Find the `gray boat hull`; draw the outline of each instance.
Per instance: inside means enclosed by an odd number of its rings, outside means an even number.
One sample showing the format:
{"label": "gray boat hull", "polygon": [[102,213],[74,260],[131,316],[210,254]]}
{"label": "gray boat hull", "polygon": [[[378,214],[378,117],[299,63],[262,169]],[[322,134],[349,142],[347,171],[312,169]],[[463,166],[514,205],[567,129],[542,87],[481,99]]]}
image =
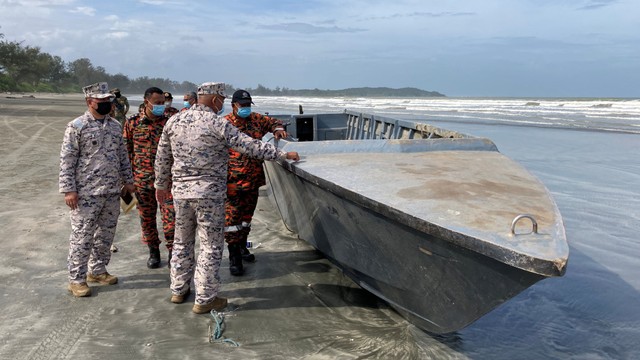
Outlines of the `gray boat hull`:
{"label": "gray boat hull", "polygon": [[[298,163],[264,162],[270,197],[286,226],[325,255],[359,285],[387,302],[410,321],[426,331],[441,334],[461,329],[542,279],[565,274],[568,250],[561,216],[547,189],[523,167],[500,153],[491,141],[420,124],[354,113],[293,119],[304,125],[297,130],[308,140],[298,142],[282,141],[277,145],[286,151],[298,151],[303,159]],[[531,218],[531,223],[517,222],[523,216]],[[340,127],[343,118],[347,116],[347,126]],[[345,135],[351,140],[336,140]]]}
{"label": "gray boat hull", "polygon": [[506,301],[546,277],[506,265],[489,257],[479,255],[464,248],[452,245],[447,241],[406,226],[336,195],[332,192],[302,179],[277,163],[266,163],[269,181],[274,196],[270,198],[279,210],[286,225],[322,253],[359,285],[387,302],[412,323],[429,332],[440,334],[452,332],[463,328]]}

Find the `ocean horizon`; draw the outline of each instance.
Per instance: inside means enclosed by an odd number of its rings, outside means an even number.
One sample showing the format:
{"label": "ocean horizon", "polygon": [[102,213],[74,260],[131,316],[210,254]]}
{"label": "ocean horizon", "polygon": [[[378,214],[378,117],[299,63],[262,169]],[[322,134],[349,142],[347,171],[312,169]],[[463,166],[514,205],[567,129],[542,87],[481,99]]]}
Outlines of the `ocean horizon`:
{"label": "ocean horizon", "polygon": [[[585,98],[501,97],[459,97],[407,98],[343,97],[300,97],[278,96],[253,96],[253,110],[264,114],[279,115],[298,114],[300,106],[305,113],[340,112],[345,110],[358,111],[397,118],[430,122],[463,122],[544,127],[570,128],[574,129],[631,133],[640,134],[640,99],[630,98]],[[128,95],[132,108],[142,102],[142,95]],[[182,95],[175,94],[172,106],[182,109]],[[231,110],[230,97],[225,103],[226,113]]]}

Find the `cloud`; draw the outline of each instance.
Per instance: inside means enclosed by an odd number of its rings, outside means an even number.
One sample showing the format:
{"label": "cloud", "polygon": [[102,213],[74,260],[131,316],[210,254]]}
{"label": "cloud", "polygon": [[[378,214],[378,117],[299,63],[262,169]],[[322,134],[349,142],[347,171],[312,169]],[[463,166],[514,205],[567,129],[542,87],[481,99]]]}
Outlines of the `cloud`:
{"label": "cloud", "polygon": [[290,32],[306,34],[331,33],[350,33],[367,31],[363,29],[347,28],[342,28],[335,26],[328,27],[324,26],[318,26],[306,23],[301,23],[297,22],[295,23],[284,23],[269,25],[265,25],[259,26],[260,28]]}
{"label": "cloud", "polygon": [[580,10],[592,10],[597,9],[611,5],[616,2],[618,1],[616,0],[590,0],[587,4],[577,9]]}
{"label": "cloud", "polygon": [[198,36],[184,36],[180,37],[180,40],[188,41],[203,42],[204,40],[202,37]]}
{"label": "cloud", "polygon": [[130,34],[128,32],[124,32],[121,31],[117,32],[112,32],[107,34],[106,37],[106,38],[113,39],[120,39],[124,38],[129,37]]}
{"label": "cloud", "polygon": [[382,20],[403,18],[414,17],[426,17],[431,18],[448,17],[469,16],[473,16],[477,13],[469,12],[441,12],[437,13],[429,12],[413,12],[411,13],[397,13],[386,16],[377,16],[364,18],[363,20],[367,21],[372,20]]}
{"label": "cloud", "polygon": [[110,21],[118,21],[119,19],[120,18],[116,15],[110,15],[105,17],[105,20]]}
{"label": "cloud", "polygon": [[76,7],[75,9],[71,10],[70,11],[70,12],[75,13],[80,13],[89,16],[94,16],[96,11],[96,9],[91,7]]}

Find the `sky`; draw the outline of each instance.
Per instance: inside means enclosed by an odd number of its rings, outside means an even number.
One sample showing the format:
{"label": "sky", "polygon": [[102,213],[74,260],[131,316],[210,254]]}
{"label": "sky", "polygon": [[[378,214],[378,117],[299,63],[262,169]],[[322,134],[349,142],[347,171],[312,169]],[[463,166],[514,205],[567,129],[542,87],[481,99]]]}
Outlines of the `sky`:
{"label": "sky", "polygon": [[21,41],[70,62],[80,58],[89,58],[94,66],[103,66],[109,74],[122,73],[131,78],[145,76],[197,83],[219,81],[232,84],[237,88],[263,86],[296,89],[342,89],[352,87],[414,87],[455,97],[640,97],[640,1],[634,0],[277,0],[208,1],[136,0],[85,1],[63,0],[0,0],[0,31],[9,41]]}

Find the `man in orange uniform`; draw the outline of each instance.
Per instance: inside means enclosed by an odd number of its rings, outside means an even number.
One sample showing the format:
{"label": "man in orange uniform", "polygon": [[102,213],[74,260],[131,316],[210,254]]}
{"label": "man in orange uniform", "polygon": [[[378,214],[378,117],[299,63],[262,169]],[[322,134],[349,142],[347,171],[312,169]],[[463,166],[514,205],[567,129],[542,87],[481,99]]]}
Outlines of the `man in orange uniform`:
{"label": "man in orange uniform", "polygon": [[160,241],[157,228],[156,217],[159,205],[162,216],[163,229],[168,255],[168,263],[170,264],[173,246],[175,227],[175,213],[172,197],[159,204],[156,200],[154,183],[155,179],[154,166],[158,145],[164,127],[168,119],[165,110],[165,96],[162,90],[156,87],[151,87],[144,92],[144,108],[137,114],[127,120],[123,130],[123,134],[133,172],[142,230],[142,242],[149,246],[150,256],[146,266],[150,268],[159,268],[161,262],[159,249]]}
{"label": "man in orange uniform", "polygon": [[[230,264],[230,274],[238,276],[244,275],[243,261],[254,262],[256,257],[247,250],[247,240],[250,230],[252,217],[257,204],[259,187],[266,184],[261,160],[250,158],[230,149],[230,155],[228,167],[227,194],[225,205],[225,240],[228,245]],[[281,120],[268,117],[251,111],[252,98],[246,90],[238,90],[233,94],[231,103],[233,111],[224,117],[241,131],[255,139],[260,139],[269,132],[273,133],[276,139],[282,138],[287,136]]]}

